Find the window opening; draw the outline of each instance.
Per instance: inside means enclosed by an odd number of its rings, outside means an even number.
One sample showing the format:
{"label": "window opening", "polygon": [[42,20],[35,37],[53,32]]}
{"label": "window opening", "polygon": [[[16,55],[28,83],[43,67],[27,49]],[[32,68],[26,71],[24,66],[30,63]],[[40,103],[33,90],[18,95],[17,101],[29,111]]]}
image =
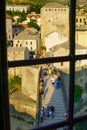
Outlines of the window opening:
{"label": "window opening", "polygon": [[26,66],[29,65],[37,65],[45,63],[65,62],[68,61],[70,62],[70,71],[69,88],[69,106],[68,111],[69,117],[68,121],[60,122],[39,128],[35,128],[38,129],[42,129],[42,130],[46,128],[48,129],[52,129],[62,127],[66,125],[70,126],[69,127],[69,130],[73,130],[73,128],[74,124],[75,124],[82,121],[86,121],[87,119],[87,115],[81,116],[76,118],[75,119],[73,114],[74,110],[74,95],[75,71],[75,61],[78,60],[87,59],[87,55],[75,55],[75,17],[76,1],[71,0],[70,3],[70,52],[69,56],[60,57],[44,58],[32,60],[22,61],[16,61],[8,62],[8,66],[7,63],[7,55],[6,46],[6,42],[5,29],[6,31],[5,24],[5,1],[1,0],[0,12],[2,19],[1,21],[0,19],[0,27],[2,31],[0,33],[0,43],[4,43],[2,44],[0,44],[0,60],[1,58],[0,67],[1,71],[0,72],[1,77],[0,84],[0,96],[1,104],[0,117],[2,122],[1,124],[1,128],[4,130],[8,129],[10,130],[10,126],[9,109],[9,103],[8,98],[9,100],[8,91],[8,83],[7,78],[8,80],[7,71],[7,66],[10,67]]}

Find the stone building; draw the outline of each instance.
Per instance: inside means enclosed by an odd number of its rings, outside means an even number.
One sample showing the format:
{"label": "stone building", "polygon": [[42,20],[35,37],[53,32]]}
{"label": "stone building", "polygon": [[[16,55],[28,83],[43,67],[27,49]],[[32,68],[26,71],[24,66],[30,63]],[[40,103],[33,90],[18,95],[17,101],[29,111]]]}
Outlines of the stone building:
{"label": "stone building", "polygon": [[67,41],[68,41],[68,38],[66,36],[62,35],[58,32],[54,31],[56,32],[49,33],[51,34],[46,35],[44,39],[45,39],[45,42],[46,52],[50,51],[50,47],[51,48],[58,44],[58,45]]}
{"label": "stone building", "polygon": [[27,21],[30,22],[32,20],[36,20],[36,23],[39,25],[37,26],[41,26],[41,15],[39,14],[34,13],[36,12],[32,12],[26,16]]}
{"label": "stone building", "polygon": [[12,25],[12,37],[14,38],[16,36],[25,29],[22,25]]}
{"label": "stone building", "polygon": [[69,38],[69,7],[62,5],[61,5],[57,3],[52,3],[48,4],[42,7],[41,10],[41,36],[43,45],[44,47],[44,39],[45,35],[46,35],[54,31],[60,32],[61,34]]}
{"label": "stone building", "polygon": [[23,29],[25,30],[23,31],[16,36],[13,40],[13,46],[16,47],[27,47],[29,50],[29,52],[33,52],[35,54],[39,45],[40,41],[40,34],[36,29],[32,28],[25,28],[27,29]]}
{"label": "stone building", "polygon": [[6,5],[6,10],[14,11],[18,11],[22,12],[23,11],[27,12],[28,8],[29,10],[29,5]]}
{"label": "stone building", "polygon": [[[30,115],[35,119],[36,119],[36,115],[38,110],[38,96],[39,92],[38,88],[39,76],[39,70],[40,72],[39,68],[38,68],[34,66],[25,66],[27,67],[22,67],[8,68],[8,78],[10,78],[14,76],[20,76],[21,78],[21,91],[17,91],[11,95],[10,96],[9,100],[10,104],[14,106],[16,111],[21,112],[22,112],[26,113]],[[8,47],[7,50],[8,61],[20,60],[24,60],[29,59],[29,52],[28,48],[22,47]]]}
{"label": "stone building", "polygon": [[76,38],[75,36],[76,43],[78,43],[83,46],[87,48],[87,25],[82,26],[78,27],[76,29],[76,35],[75,33]]}
{"label": "stone building", "polygon": [[76,13],[76,27],[78,27],[83,26],[87,24],[87,14],[80,10],[77,10]]}
{"label": "stone building", "polygon": [[[57,57],[57,56],[61,57],[59,56],[65,56],[69,55],[69,45],[70,47],[69,42],[65,42],[59,45],[55,45],[54,47],[50,48],[51,49],[49,50],[54,49],[52,50],[53,56]],[[76,55],[87,54],[87,47],[86,49],[83,45],[82,47],[81,45],[76,43],[76,49],[75,53]],[[67,68],[69,69],[69,62],[57,62],[59,63],[54,63],[54,67],[55,65],[58,69],[59,68],[63,70]],[[76,64],[76,67],[87,65],[87,61],[85,60],[80,60],[76,61],[75,66]]]}
{"label": "stone building", "polygon": [[[29,59],[29,52],[28,48],[22,47],[8,47],[7,50],[7,55],[8,61],[22,60]],[[19,76],[23,75],[22,74],[22,67],[17,67],[13,68],[9,68],[8,70],[8,73],[9,77],[20,75]]]}
{"label": "stone building", "polygon": [[12,17],[8,15],[6,15],[6,35],[8,44],[12,43]]}

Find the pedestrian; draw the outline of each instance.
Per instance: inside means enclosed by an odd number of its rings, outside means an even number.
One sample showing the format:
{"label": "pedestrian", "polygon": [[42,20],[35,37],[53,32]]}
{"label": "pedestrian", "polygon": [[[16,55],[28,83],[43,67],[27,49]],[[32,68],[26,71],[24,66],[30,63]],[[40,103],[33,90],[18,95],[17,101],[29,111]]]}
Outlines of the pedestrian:
{"label": "pedestrian", "polygon": [[41,95],[42,93],[43,88],[41,84],[40,83],[39,89]]}
{"label": "pedestrian", "polygon": [[41,109],[40,114],[40,121],[42,124],[43,120],[43,111]]}
{"label": "pedestrian", "polygon": [[52,118],[54,118],[55,108],[54,106],[50,106],[52,107],[50,108],[52,113]]}
{"label": "pedestrian", "polygon": [[52,73],[52,69],[50,68],[49,67],[48,72],[48,73],[50,77]]}
{"label": "pedestrian", "polygon": [[43,97],[45,100],[46,91],[47,90],[44,90]]}
{"label": "pedestrian", "polygon": [[[64,116],[64,120],[68,120],[68,112],[69,111],[65,112],[63,118]],[[68,130],[68,126],[64,126],[63,130]]]}
{"label": "pedestrian", "polygon": [[68,120],[68,112],[65,112],[64,115],[64,120]]}
{"label": "pedestrian", "polygon": [[43,76],[40,80],[41,85],[44,87],[44,81]]}
{"label": "pedestrian", "polygon": [[42,107],[43,115],[43,119],[46,119],[46,112],[44,106]]}
{"label": "pedestrian", "polygon": [[49,114],[50,106],[47,106],[47,117],[49,118],[50,115]]}
{"label": "pedestrian", "polygon": [[52,86],[56,85],[55,84],[55,78],[52,76],[51,78]]}
{"label": "pedestrian", "polygon": [[49,116],[51,120],[52,114],[51,109],[49,109]]}

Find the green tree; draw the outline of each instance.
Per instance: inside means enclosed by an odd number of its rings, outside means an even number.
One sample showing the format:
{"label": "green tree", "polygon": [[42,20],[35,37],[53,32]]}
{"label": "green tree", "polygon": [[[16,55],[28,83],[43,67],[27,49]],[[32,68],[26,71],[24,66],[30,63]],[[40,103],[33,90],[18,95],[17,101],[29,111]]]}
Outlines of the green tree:
{"label": "green tree", "polygon": [[13,88],[15,88],[19,89],[21,85],[21,78],[19,76],[15,76],[15,77],[9,79],[8,81],[8,85],[9,91]]}
{"label": "green tree", "polygon": [[37,23],[35,19],[31,19],[31,20],[28,24],[29,27],[32,27],[38,30],[39,32],[40,28]]}
{"label": "green tree", "polygon": [[74,96],[74,102],[79,102],[77,101],[81,98],[83,91],[82,87],[78,85],[75,85]]}
{"label": "green tree", "polygon": [[19,14],[20,18],[18,20],[18,24],[20,21],[20,23],[26,20],[26,15],[25,11],[22,11],[20,15]]}

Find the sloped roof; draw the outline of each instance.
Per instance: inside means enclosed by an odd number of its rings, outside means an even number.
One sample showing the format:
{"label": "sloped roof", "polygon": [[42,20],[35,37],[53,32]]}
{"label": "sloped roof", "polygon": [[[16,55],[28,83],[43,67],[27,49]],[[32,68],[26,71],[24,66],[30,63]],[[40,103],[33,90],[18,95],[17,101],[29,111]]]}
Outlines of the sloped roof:
{"label": "sloped roof", "polygon": [[44,6],[41,8],[68,8],[68,7],[58,3],[49,3]]}
{"label": "sloped roof", "polygon": [[6,18],[11,19],[12,19],[12,16],[11,16],[7,14],[6,13]]}
{"label": "sloped roof", "polygon": [[36,40],[38,33],[38,31],[36,29],[32,28],[25,28],[27,29],[23,29],[25,30],[23,31],[16,36],[13,40],[32,40],[30,39]]}
{"label": "sloped roof", "polygon": [[78,31],[87,31],[87,25],[82,25],[84,26],[76,27],[77,32]]}
{"label": "sloped roof", "polygon": [[18,25],[22,26],[24,28],[28,28],[28,24],[22,24],[24,23]]}
{"label": "sloped roof", "polygon": [[[64,50],[69,50],[70,49],[70,45],[69,42],[64,42],[64,43],[57,45],[56,45],[53,47],[49,49],[52,50],[52,48],[54,48],[53,52],[54,50],[54,52],[61,48],[66,49]],[[76,49],[87,49],[87,48],[81,45],[76,43]]]}
{"label": "sloped roof", "polygon": [[16,52],[20,51],[18,52],[24,52],[26,48],[28,51],[28,48],[24,47],[8,47],[7,49],[8,53],[14,52],[18,51]]}
{"label": "sloped roof", "polygon": [[41,17],[40,14],[28,14],[27,17],[30,18],[32,17],[39,18]]}

